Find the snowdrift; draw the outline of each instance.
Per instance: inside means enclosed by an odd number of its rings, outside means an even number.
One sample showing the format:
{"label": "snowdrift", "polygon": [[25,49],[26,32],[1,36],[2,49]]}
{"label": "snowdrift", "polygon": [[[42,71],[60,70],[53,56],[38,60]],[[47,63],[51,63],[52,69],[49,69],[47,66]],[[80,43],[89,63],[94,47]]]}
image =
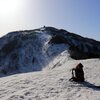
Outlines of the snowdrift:
{"label": "snowdrift", "polygon": [[[63,62],[63,64],[62,65],[62,60],[59,65],[55,67],[49,67],[52,69],[46,69],[50,66],[48,66],[42,71],[26,73],[21,74],[17,74],[2,78],[0,78],[0,100],[100,100],[100,88],[97,87],[98,86],[100,87],[100,59],[92,59],[88,60],[72,60]],[[71,68],[76,66],[77,62],[78,63],[81,62],[84,66],[85,78],[85,82],[81,83],[77,83],[69,82],[69,80],[71,77]]]}

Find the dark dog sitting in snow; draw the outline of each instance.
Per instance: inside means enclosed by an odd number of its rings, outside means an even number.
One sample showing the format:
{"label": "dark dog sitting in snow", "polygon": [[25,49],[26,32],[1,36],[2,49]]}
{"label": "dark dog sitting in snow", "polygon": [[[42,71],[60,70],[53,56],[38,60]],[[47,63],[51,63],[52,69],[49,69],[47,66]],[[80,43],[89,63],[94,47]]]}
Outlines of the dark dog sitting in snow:
{"label": "dark dog sitting in snow", "polygon": [[84,80],[84,75],[83,66],[80,62],[76,67],[72,69],[72,78],[68,80],[71,81],[80,82],[84,82],[85,78]]}

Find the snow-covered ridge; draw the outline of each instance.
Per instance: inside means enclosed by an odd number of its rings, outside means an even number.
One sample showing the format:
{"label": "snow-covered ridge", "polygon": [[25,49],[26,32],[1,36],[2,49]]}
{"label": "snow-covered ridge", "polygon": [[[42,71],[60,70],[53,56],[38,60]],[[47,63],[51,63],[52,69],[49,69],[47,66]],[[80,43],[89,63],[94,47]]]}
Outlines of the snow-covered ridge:
{"label": "snow-covered ridge", "polygon": [[39,71],[41,70],[48,65],[52,65],[51,64],[55,65],[60,61],[61,61],[60,57],[63,55],[62,63],[66,59],[68,60],[72,58],[75,59],[80,59],[95,58],[99,58],[100,56],[100,42],[92,39],[84,38],[80,36],[73,33],[71,33],[62,29],[58,29],[51,27],[44,27],[42,28],[33,30],[25,31],[18,31],[9,33],[0,39],[0,72],[5,74],[11,72],[24,72],[35,71]]}

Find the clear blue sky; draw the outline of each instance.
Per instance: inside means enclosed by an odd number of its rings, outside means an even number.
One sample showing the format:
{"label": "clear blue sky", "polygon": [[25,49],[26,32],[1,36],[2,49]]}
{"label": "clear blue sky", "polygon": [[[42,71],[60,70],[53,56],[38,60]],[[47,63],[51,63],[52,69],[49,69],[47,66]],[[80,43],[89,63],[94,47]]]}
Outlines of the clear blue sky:
{"label": "clear blue sky", "polygon": [[[10,2],[8,6],[8,2],[6,5],[6,0],[5,0],[6,8],[6,9],[2,7],[2,9],[0,9],[0,34],[1,36],[11,31],[20,30],[24,30],[38,28],[44,26],[42,25],[48,26],[52,26],[58,28],[62,28],[68,30],[68,31],[76,33],[83,36],[93,38],[100,41],[100,0],[7,0]],[[12,3],[12,1],[16,1],[16,4]],[[13,8],[9,9],[10,6]],[[13,7],[11,5],[14,5]],[[3,5],[2,2],[1,4]]]}

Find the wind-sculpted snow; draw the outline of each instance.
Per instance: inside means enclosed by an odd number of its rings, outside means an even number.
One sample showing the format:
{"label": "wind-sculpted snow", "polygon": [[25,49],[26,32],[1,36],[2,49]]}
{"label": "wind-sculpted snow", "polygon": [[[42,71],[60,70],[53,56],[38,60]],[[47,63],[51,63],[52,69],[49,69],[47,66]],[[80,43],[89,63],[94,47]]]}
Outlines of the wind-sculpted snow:
{"label": "wind-sculpted snow", "polygon": [[[82,59],[95,58],[99,58],[100,56],[100,42],[96,41],[92,39],[84,38],[80,36],[73,33],[68,32],[62,29],[58,29],[51,27],[44,27],[42,28],[33,30],[25,31],[18,31],[9,33],[0,39],[0,72],[5,74],[13,72],[26,72],[35,71],[39,71],[46,67],[48,64],[48,66],[53,64],[54,67],[57,66],[56,64],[60,65],[59,64],[60,59],[62,62],[61,62],[62,64],[65,60],[66,59],[68,60],[72,58],[73,59]],[[63,59],[61,60],[60,58],[62,57],[63,54]]]}

